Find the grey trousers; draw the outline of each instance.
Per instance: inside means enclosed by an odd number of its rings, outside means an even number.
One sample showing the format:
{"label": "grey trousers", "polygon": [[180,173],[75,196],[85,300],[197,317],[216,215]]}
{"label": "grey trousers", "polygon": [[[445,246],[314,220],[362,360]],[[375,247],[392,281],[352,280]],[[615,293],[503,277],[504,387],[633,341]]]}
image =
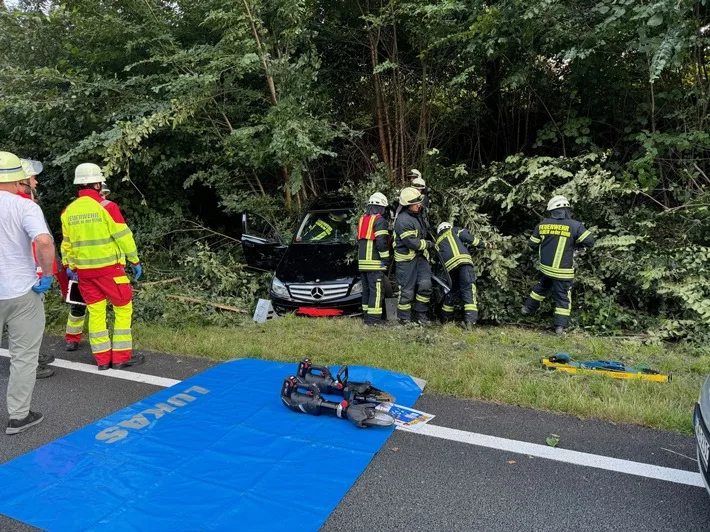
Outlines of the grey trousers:
{"label": "grey trousers", "polygon": [[0,300],[0,332],[7,326],[9,339],[10,367],[10,374],[7,391],[7,406],[10,419],[24,419],[29,413],[31,400],[35,384],[39,352],[45,326],[44,297],[31,290],[26,294],[17,298],[6,300]]}

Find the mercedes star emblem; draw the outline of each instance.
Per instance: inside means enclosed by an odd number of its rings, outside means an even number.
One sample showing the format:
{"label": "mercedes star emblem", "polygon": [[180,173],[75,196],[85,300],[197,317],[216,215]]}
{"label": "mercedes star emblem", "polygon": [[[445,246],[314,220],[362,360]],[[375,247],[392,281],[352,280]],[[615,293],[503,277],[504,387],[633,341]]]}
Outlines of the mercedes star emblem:
{"label": "mercedes star emblem", "polygon": [[323,290],[319,287],[315,287],[311,290],[311,294],[314,299],[321,299],[324,295],[324,294]]}

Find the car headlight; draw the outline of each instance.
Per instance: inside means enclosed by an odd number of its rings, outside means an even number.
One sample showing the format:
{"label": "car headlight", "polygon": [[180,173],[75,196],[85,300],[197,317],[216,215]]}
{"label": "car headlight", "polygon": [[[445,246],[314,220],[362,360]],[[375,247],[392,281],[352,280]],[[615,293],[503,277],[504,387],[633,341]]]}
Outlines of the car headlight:
{"label": "car headlight", "polygon": [[271,291],[274,295],[285,298],[290,298],[288,290],[285,284],[281,282],[277,277],[273,277],[271,285]]}
{"label": "car headlight", "polygon": [[362,293],[362,282],[363,281],[359,280],[352,286],[350,293],[353,294]]}

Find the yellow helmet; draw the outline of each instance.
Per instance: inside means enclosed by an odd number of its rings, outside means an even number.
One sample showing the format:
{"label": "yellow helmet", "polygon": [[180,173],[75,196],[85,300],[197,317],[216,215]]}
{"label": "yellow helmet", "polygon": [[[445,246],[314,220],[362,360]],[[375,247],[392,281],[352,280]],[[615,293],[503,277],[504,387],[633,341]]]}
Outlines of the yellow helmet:
{"label": "yellow helmet", "polygon": [[423,197],[419,190],[413,187],[405,187],[400,193],[399,199],[399,203],[404,206],[416,205],[422,203]]}
{"label": "yellow helmet", "polygon": [[9,152],[0,151],[0,183],[12,183],[22,181],[27,177],[23,169],[20,159],[15,155]]}
{"label": "yellow helmet", "polygon": [[91,163],[82,163],[75,168],[75,177],[73,183],[81,185],[84,184],[103,183],[105,179],[103,173],[98,165]]}

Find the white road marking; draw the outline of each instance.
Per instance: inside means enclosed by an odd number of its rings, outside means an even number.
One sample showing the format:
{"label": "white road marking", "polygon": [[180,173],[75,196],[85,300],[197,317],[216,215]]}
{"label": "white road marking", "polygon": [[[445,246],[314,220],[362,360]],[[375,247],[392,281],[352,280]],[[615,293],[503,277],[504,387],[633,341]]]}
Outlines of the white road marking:
{"label": "white road marking", "polygon": [[[435,425],[427,424],[416,432],[403,430],[411,434],[418,434],[462,443],[548,459],[578,465],[703,488],[705,487],[700,473],[681,470],[565,449],[553,448],[548,446],[459,430]],[[178,380],[121,370],[98,371],[95,365],[74,362],[56,358],[51,365],[62,368],[164,387],[169,387],[182,382]],[[9,357],[7,349],[0,349],[0,356]]]}
{"label": "white road marking", "polygon": [[[169,387],[182,382],[179,380],[171,379],[157,376],[122,370],[117,370],[111,369],[103,371],[99,371],[96,365],[76,362],[56,358],[54,362],[49,365],[53,366],[83,372],[98,375],[104,377],[110,377],[163,387]],[[9,352],[5,349],[0,349],[0,356],[9,358]]]}
{"label": "white road marking", "polygon": [[578,465],[622,473],[697,487],[704,488],[703,479],[699,473],[653,465],[564,449],[554,448],[548,446],[519,441],[427,424],[415,433],[428,436],[484,447],[553,460]]}

